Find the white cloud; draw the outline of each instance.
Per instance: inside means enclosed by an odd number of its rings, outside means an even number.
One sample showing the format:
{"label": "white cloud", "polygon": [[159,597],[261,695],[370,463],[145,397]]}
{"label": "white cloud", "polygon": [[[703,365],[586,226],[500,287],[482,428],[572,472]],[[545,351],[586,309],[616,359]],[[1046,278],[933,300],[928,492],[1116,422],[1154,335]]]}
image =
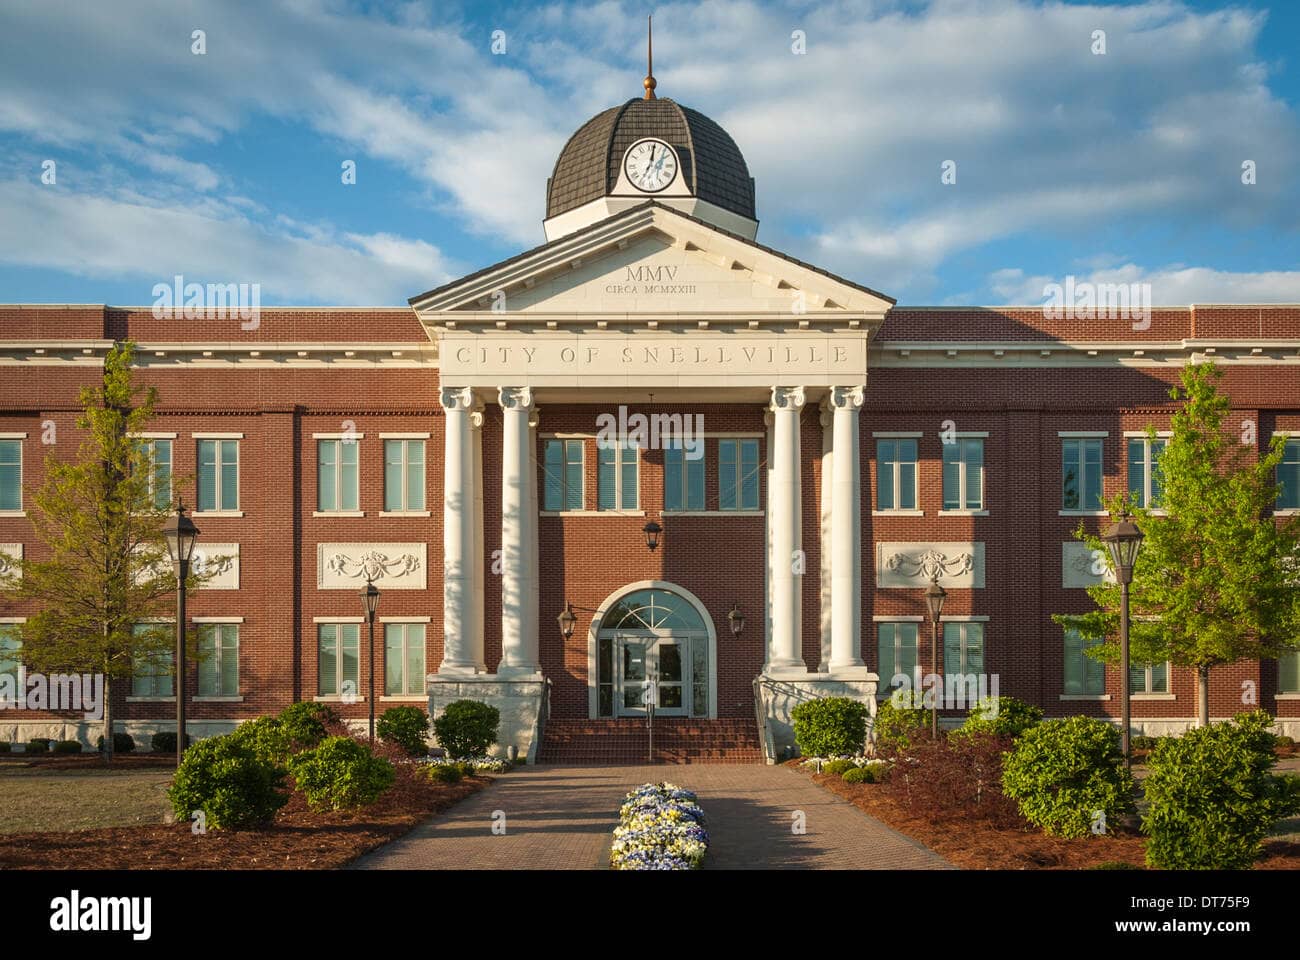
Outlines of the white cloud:
{"label": "white cloud", "polygon": [[[1074,276],[1074,284],[1150,284],[1151,304],[1158,306],[1182,306],[1194,304],[1240,303],[1300,303],[1300,271],[1233,272],[1205,267],[1188,267],[1180,265],[1152,268],[1127,263]],[[994,272],[988,279],[988,288],[1005,304],[1034,305],[1043,303],[1047,298],[1044,289],[1048,284],[1065,284],[1067,277],[1028,276],[1020,269],[1010,268]]]}
{"label": "white cloud", "polygon": [[260,283],[264,301],[372,305],[400,303],[412,292],[453,278],[462,269],[429,243],[385,234],[334,234],[330,229],[282,223],[273,229],[250,221],[233,209],[214,204],[203,212],[129,199],[73,193],[60,188],[12,182],[0,184],[0,262],[62,270],[79,276],[136,278],[141,282],[138,303],[150,303],[149,292],[155,282],[167,282],[178,272],[197,282]]}

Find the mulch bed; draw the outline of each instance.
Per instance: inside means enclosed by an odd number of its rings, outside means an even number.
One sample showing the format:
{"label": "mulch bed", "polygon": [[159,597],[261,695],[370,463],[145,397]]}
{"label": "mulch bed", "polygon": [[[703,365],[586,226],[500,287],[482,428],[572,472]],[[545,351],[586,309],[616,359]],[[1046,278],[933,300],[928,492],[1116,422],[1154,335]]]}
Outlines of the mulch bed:
{"label": "mulch bed", "polygon": [[[1121,828],[1105,835],[1076,839],[1052,838],[1027,825],[1025,829],[1003,828],[957,819],[936,824],[917,816],[885,794],[879,785],[845,783],[839,776],[803,772],[825,788],[851,802],[867,814],[927,846],[960,868],[984,870],[1057,869],[1074,870],[1094,868],[1103,863],[1123,862],[1145,869],[1145,837]],[[1300,869],[1300,842],[1265,841],[1263,854],[1254,869]]]}
{"label": "mulch bed", "polygon": [[435,813],[443,811],[492,782],[487,776],[472,776],[453,784],[435,783],[420,776],[399,776],[394,786],[370,806],[354,811],[312,812],[301,795],[295,792],[269,828],[244,831],[210,830],[204,835],[193,835],[190,823],[106,828],[72,832],[48,832],[0,836],[0,869],[328,869],[341,867],[377,847],[398,838]]}

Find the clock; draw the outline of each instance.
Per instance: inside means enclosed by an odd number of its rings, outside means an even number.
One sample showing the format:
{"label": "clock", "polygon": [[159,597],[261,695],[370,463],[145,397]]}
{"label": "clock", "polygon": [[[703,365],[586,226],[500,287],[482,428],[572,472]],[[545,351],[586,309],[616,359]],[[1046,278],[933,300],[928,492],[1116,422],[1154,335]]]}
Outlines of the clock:
{"label": "clock", "polygon": [[659,139],[647,138],[636,142],[628,149],[624,159],[624,170],[629,182],[640,191],[650,193],[660,192],[672,184],[677,176],[679,166],[676,153],[668,144]]}

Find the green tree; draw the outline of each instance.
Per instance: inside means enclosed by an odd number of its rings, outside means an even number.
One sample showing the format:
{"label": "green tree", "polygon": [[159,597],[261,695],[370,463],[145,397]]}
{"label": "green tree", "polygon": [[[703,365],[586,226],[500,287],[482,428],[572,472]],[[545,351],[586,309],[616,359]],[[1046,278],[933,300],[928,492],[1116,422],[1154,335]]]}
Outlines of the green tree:
{"label": "green tree", "polygon": [[[174,615],[176,580],[161,531],[171,509],[153,495],[151,480],[154,468],[148,447],[135,440],[152,418],[157,398],[155,389],[134,385],[131,370],[134,346],[130,341],[115,345],[105,358],[102,383],[81,388],[77,426],[86,432],[75,460],[62,460],[52,452],[46,456],[44,485],[32,491],[30,517],[36,539],[46,547],[44,560],[24,556],[15,575],[0,583],[0,598],[14,604],[30,604],[37,609],[17,630],[22,662],[31,670],[46,673],[88,672],[103,675],[103,749],[107,760],[112,758],[113,680],[129,678],[137,661],[153,659],[174,649],[174,624],[161,622],[137,631],[137,625]],[[191,590],[205,578],[195,574],[187,583]]]}
{"label": "green tree", "polygon": [[[1107,505],[1114,515],[1128,508],[1144,536],[1131,587],[1131,662],[1168,662],[1196,670],[1199,726],[1209,724],[1209,675],[1212,667],[1248,659],[1274,658],[1300,646],[1300,564],[1300,518],[1275,518],[1270,513],[1280,491],[1274,479],[1284,452],[1285,437],[1275,435],[1267,452],[1259,458],[1251,441],[1258,426],[1229,423],[1230,399],[1217,389],[1221,373],[1213,364],[1187,364],[1170,396],[1182,404],[1171,417],[1171,434],[1159,460],[1163,492],[1155,509],[1140,508],[1122,494]],[[1099,609],[1083,615],[1054,615],[1056,623],[1079,630],[1083,637],[1105,641],[1089,649],[1089,654],[1105,662],[1118,663],[1119,586],[1103,582],[1087,589]],[[1081,528],[1075,534],[1112,566],[1103,542]],[[1154,440],[1155,428],[1147,427],[1148,436]]]}

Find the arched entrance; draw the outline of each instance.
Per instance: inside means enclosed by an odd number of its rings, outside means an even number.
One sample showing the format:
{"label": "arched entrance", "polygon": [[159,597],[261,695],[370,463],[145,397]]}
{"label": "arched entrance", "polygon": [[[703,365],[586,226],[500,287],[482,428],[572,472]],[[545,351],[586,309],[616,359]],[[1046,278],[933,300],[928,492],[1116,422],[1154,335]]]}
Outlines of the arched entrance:
{"label": "arched entrance", "polygon": [[698,598],[680,586],[663,581],[644,581],[624,586],[605,599],[591,623],[588,654],[589,715],[593,717],[644,717],[647,689],[652,687],[657,699],[657,716],[716,717],[716,634],[710,615]]}

